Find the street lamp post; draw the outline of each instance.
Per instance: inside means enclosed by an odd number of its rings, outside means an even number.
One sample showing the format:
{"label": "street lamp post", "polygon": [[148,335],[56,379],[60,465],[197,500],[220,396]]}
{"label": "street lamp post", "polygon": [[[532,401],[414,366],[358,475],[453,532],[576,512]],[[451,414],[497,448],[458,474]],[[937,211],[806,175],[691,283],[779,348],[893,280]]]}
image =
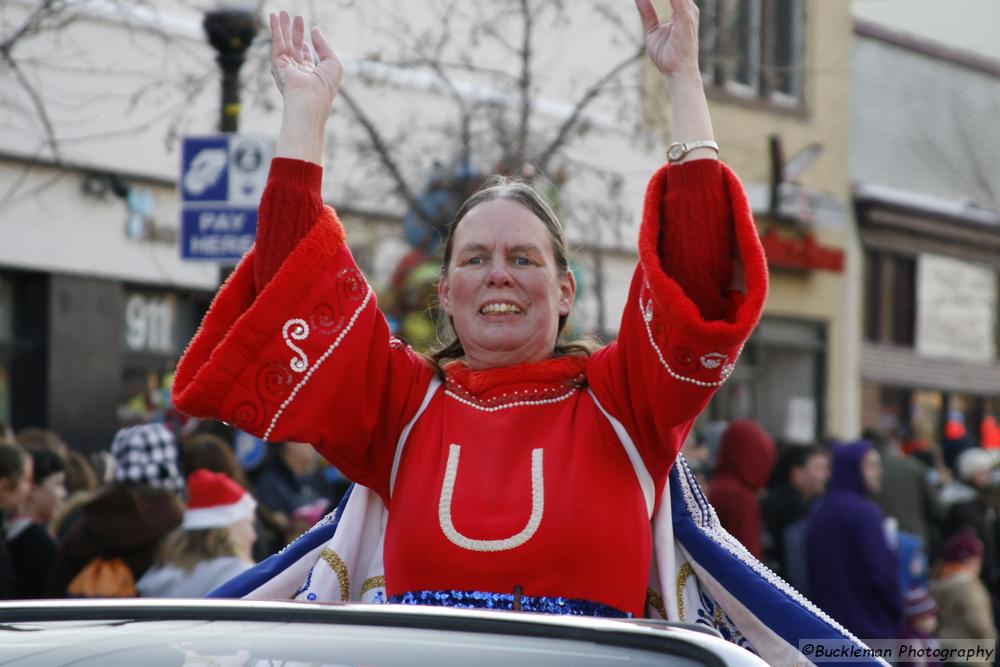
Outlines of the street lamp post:
{"label": "street lamp post", "polygon": [[217,52],[217,61],[222,72],[220,132],[233,133],[238,131],[240,104],[239,72],[245,60],[245,54],[258,30],[258,13],[254,10],[228,5],[206,13],[203,22],[203,27],[211,44]]}

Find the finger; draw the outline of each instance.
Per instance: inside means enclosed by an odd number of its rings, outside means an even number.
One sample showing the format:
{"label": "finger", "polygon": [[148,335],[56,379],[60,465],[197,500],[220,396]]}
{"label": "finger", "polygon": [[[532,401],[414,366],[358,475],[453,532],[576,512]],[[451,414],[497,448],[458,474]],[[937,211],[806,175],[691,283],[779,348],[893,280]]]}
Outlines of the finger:
{"label": "finger", "polygon": [[285,52],[294,56],[295,54],[292,48],[291,16],[286,11],[282,10],[279,14],[279,25],[281,32]]}
{"label": "finger", "polygon": [[271,57],[274,58],[280,53],[280,33],[277,26],[277,17],[273,12],[268,14],[269,25],[271,41]]}
{"label": "finger", "polygon": [[697,8],[694,4],[693,0],[670,0],[672,18],[675,17],[684,18],[693,16]]}
{"label": "finger", "polygon": [[[292,43],[292,47],[294,55],[297,59],[302,60],[303,50],[308,55],[308,47],[305,46],[304,39],[304,22],[302,16],[296,15],[293,20],[291,28]],[[312,61],[308,57],[303,60]]]}
{"label": "finger", "polygon": [[658,16],[655,9],[652,5],[650,0],[634,0],[640,15],[644,32],[647,33],[654,31],[659,27],[660,23]]}
{"label": "finger", "polygon": [[273,13],[269,13],[269,19],[271,34],[271,57],[273,58],[277,57],[283,53],[285,49],[281,33],[278,16]]}
{"label": "finger", "polygon": [[319,27],[314,27],[311,34],[313,46],[320,61],[323,61],[331,59],[339,62],[339,59],[324,37]]}

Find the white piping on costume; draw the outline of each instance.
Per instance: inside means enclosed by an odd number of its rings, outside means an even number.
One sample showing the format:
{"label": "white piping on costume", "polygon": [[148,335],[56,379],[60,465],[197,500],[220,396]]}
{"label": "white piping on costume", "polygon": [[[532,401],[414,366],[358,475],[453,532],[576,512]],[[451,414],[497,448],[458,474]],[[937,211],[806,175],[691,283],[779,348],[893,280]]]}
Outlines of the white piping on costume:
{"label": "white piping on costume", "polygon": [[637,477],[646,503],[648,517],[652,519],[655,500],[655,484],[644,462],[633,441],[622,424],[607,412],[590,389],[588,389],[591,399],[609,422],[619,439],[631,463]]}
{"label": "white piping on costume", "polygon": [[492,412],[515,407],[544,405],[557,403],[570,398],[578,389],[573,389],[565,394],[553,398],[533,400],[523,400],[497,406],[489,407],[485,407],[458,395],[451,391],[445,390],[446,395],[466,405],[485,412]]}
{"label": "white piping on costume", "polygon": [[368,285],[368,290],[364,299],[352,316],[347,324],[321,357],[317,360],[294,388],[276,412],[261,440],[267,441],[278,420],[285,410],[293,401],[302,387],[306,384],[318,368],[341,343],[345,337],[352,329],[361,313],[365,308],[371,299],[373,292]]}
{"label": "white piping on costume", "polygon": [[436,376],[432,378],[424,397],[417,411],[410,421],[403,428],[397,443],[390,475],[390,480],[389,493],[391,498],[398,470],[401,459],[402,452],[411,430],[417,420],[423,413],[439,387],[443,384],[441,379]]}
{"label": "white piping on costume", "polygon": [[644,309],[641,296],[639,302],[639,307],[650,344],[654,350],[660,362],[670,376],[677,380],[708,388],[713,388],[722,386],[734,369],[736,361],[742,352],[743,344],[737,351],[733,362],[724,364],[722,368],[722,378],[715,382],[707,382],[684,376],[677,373],[670,367],[657,344],[651,331],[650,324],[653,315],[652,308],[652,298]]}
{"label": "white piping on costume", "polygon": [[452,497],[456,480],[461,448],[458,444],[451,444],[439,503],[439,522],[446,537],[454,544],[467,550],[485,552],[495,552],[513,549],[524,544],[531,539],[541,523],[544,507],[543,454],[543,448],[533,449],[531,455],[531,512],[528,522],[520,532],[508,538],[495,540],[473,539],[459,533],[454,526],[451,514]]}

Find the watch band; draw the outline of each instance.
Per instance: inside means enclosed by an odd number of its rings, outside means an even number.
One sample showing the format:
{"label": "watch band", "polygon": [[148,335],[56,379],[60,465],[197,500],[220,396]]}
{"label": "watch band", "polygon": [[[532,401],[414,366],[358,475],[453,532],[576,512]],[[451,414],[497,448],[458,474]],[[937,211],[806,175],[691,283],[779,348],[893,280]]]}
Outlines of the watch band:
{"label": "watch band", "polygon": [[708,148],[713,150],[718,154],[720,150],[718,143],[711,140],[694,140],[696,141],[679,142],[675,142],[670,145],[667,150],[667,160],[672,163],[679,161],[693,150],[700,148]]}

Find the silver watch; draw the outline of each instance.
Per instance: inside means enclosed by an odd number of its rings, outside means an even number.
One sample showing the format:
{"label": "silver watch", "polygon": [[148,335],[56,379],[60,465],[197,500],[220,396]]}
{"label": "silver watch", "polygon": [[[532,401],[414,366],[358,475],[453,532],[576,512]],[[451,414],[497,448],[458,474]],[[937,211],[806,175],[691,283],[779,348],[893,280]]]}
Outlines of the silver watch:
{"label": "silver watch", "polygon": [[682,160],[690,151],[700,148],[709,148],[718,153],[720,149],[717,142],[710,140],[695,140],[697,141],[679,142],[675,142],[670,145],[667,150],[667,158],[668,162],[676,162]]}

